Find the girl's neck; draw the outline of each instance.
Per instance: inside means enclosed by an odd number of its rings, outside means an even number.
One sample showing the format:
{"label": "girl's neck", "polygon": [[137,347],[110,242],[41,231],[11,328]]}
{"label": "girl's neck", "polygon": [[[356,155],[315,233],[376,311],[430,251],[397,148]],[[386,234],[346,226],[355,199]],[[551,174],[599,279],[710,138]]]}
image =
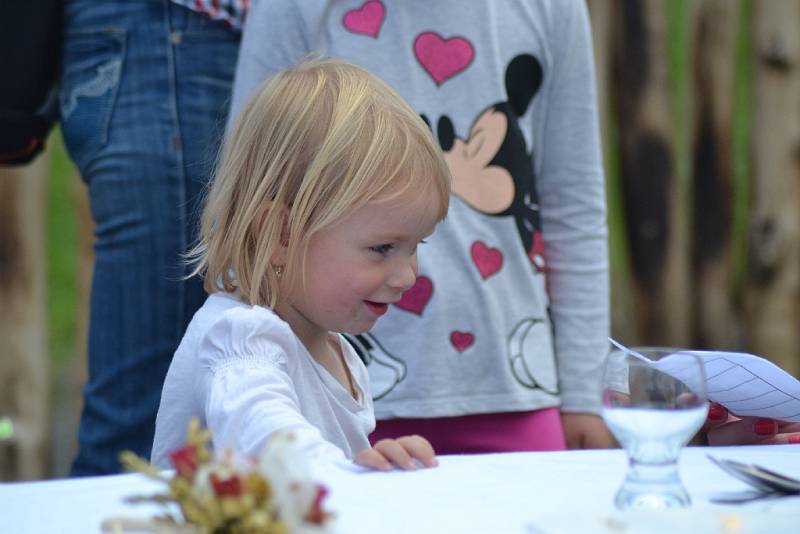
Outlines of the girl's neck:
{"label": "girl's neck", "polygon": [[284,307],[278,304],[274,310],[278,316],[288,323],[292,330],[315,361],[320,365],[344,387],[357,401],[358,393],[343,354],[339,334],[311,326],[309,322],[295,316],[296,310]]}
{"label": "girl's neck", "polygon": [[317,359],[317,355],[323,355],[326,351],[330,351],[329,340],[334,334],[315,325],[298,312],[298,310],[290,305],[280,302],[274,307],[274,312],[282,319],[287,322],[296,336],[298,337],[309,353]]}
{"label": "girl's neck", "polygon": [[314,360],[319,364],[344,387],[354,399],[358,400],[358,391],[355,385],[352,375],[344,357],[343,350],[341,344],[340,338],[336,333],[328,332],[326,339],[313,346],[304,344]]}

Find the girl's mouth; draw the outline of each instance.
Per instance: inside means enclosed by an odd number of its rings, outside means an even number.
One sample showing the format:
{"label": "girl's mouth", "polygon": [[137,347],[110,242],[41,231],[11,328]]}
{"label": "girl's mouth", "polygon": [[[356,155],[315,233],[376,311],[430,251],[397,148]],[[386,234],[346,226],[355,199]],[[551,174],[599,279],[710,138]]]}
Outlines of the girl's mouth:
{"label": "girl's mouth", "polygon": [[369,301],[364,301],[367,306],[375,315],[380,316],[386,313],[388,309],[388,303],[381,303]]}

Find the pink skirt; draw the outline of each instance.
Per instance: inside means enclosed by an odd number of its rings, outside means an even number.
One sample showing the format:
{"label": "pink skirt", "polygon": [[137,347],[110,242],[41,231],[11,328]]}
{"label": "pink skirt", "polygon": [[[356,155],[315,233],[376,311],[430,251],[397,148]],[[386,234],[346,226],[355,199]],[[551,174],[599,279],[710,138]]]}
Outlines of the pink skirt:
{"label": "pink skirt", "polygon": [[414,434],[421,435],[430,441],[437,454],[481,453],[527,451],[557,451],[566,449],[566,445],[558,407],[534,411],[484,414],[439,418],[401,418],[378,421],[376,429],[369,437],[371,444],[386,438],[394,438]]}

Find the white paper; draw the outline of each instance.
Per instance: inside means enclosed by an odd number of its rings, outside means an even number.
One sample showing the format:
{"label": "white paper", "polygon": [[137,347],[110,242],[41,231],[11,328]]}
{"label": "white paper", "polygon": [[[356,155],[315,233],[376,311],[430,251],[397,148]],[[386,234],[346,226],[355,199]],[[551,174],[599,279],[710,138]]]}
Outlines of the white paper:
{"label": "white paper", "polygon": [[[652,364],[661,370],[683,381],[690,389],[697,390],[699,377],[695,376],[683,355],[690,354],[697,355],[702,360],[705,370],[707,397],[710,401],[721,404],[732,413],[741,416],[767,417],[792,422],[800,422],[800,382],[775,364],[761,357],[747,353],[712,351],[683,351],[665,357]],[[615,346],[640,359],[651,360],[611,340]]]}

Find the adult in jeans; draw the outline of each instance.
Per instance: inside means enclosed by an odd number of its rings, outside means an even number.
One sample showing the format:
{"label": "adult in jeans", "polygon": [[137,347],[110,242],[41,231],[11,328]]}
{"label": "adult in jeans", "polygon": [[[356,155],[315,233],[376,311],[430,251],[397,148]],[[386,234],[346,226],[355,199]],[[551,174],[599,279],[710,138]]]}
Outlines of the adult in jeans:
{"label": "adult in jeans", "polygon": [[68,0],[65,5],[63,74],[59,98],[62,127],[67,148],[89,190],[92,214],[96,224],[95,263],[91,294],[88,352],[89,374],[79,432],[79,452],[70,474],[77,476],[119,472],[118,453],[126,449],[148,457],[163,380],[174,352],[191,317],[206,297],[199,279],[183,280],[186,270],[181,257],[195,237],[198,203],[211,171],[225,121],[238,46],[242,1],[184,1],[191,9],[174,0]]}

